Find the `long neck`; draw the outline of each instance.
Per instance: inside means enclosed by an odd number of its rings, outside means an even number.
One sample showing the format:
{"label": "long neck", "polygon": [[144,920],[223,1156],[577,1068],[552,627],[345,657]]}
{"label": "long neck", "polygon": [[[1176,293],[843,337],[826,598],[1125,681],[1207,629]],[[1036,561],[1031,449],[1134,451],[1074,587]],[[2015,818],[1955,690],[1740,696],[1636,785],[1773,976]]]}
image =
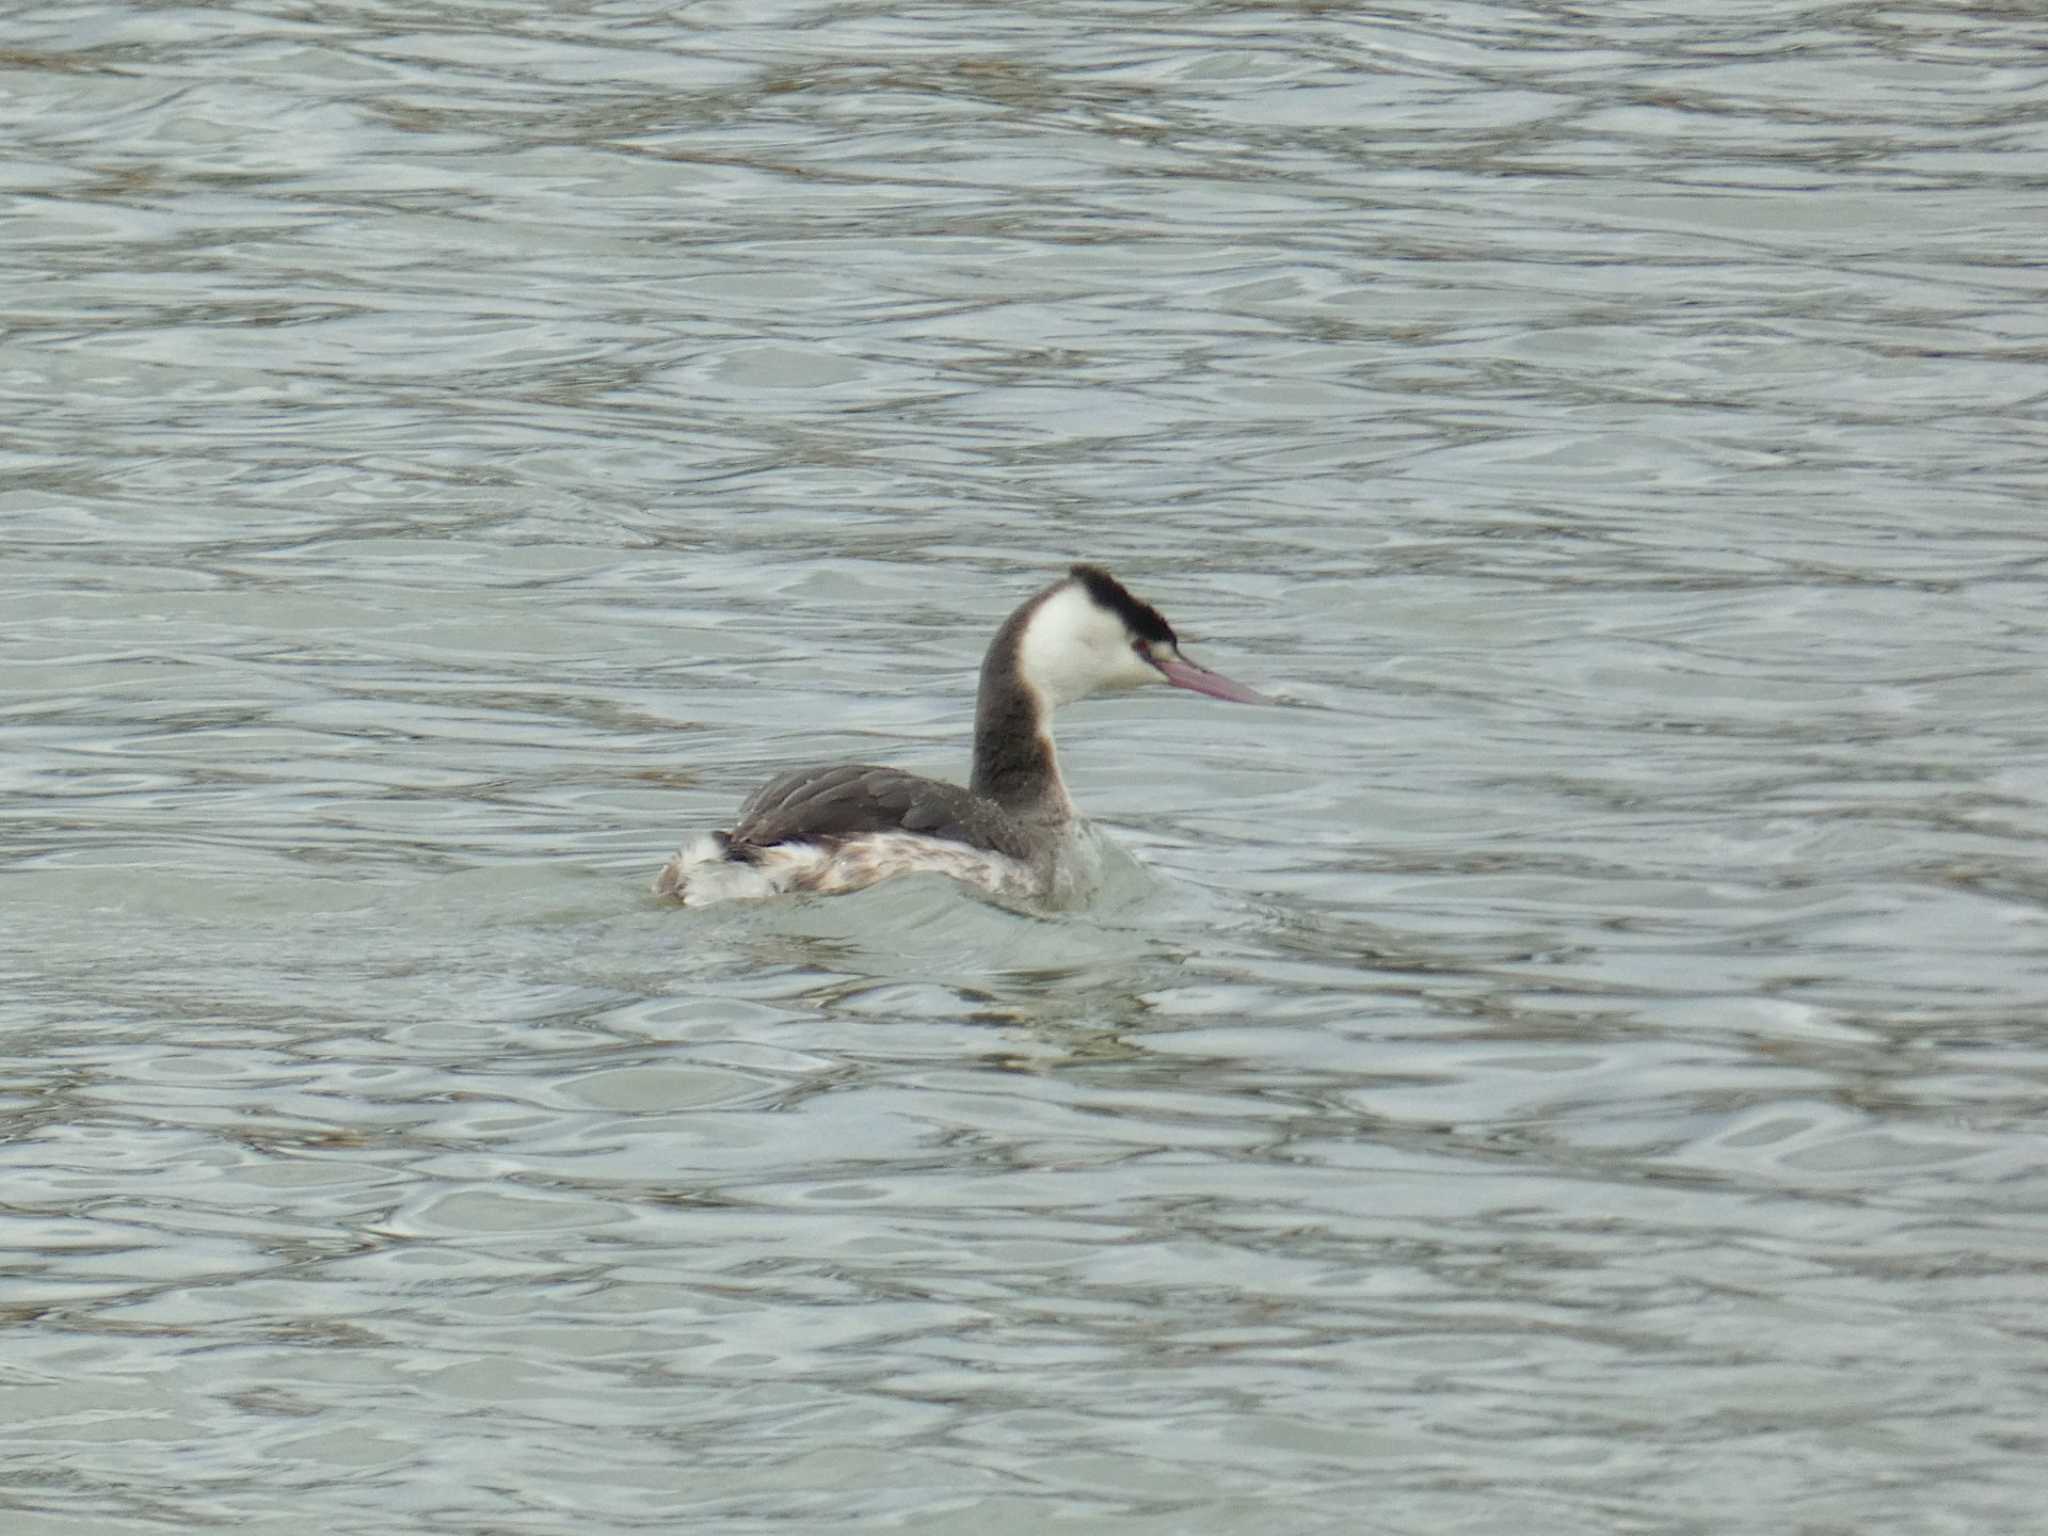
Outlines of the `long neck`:
{"label": "long neck", "polygon": [[1050,707],[1018,671],[1019,638],[1035,604],[1027,604],[1003,625],[984,660],[979,683],[971,789],[1017,815],[1063,818],[1073,813],[1058,767],[1051,731]]}

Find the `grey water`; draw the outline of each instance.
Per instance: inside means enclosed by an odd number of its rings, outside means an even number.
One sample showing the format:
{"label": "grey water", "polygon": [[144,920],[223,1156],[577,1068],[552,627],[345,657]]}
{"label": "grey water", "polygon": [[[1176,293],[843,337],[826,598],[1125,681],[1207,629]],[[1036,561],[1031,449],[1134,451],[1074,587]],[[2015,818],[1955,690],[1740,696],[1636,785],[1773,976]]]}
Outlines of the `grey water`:
{"label": "grey water", "polygon": [[[0,52],[0,1442],[0,1512],[10,1536],[838,1531],[1208,1533],[2007,1533],[2048,1530],[2048,261],[2048,18],[1997,4],[684,4],[20,5]],[[678,912],[645,893],[661,860],[781,766],[851,756],[962,776],[978,655],[1006,611],[1076,557],[1105,562],[1178,624],[1193,655],[1283,699],[1271,710],[1144,694],[1061,718],[1073,791],[1126,856],[1090,911],[1012,914],[922,878],[831,901]]]}

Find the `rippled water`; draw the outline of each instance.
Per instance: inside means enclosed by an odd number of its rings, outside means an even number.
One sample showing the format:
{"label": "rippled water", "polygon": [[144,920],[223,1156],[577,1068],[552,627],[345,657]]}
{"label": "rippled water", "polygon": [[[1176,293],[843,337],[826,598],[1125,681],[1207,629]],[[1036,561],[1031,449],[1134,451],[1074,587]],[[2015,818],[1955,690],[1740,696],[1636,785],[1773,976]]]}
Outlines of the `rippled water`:
{"label": "rippled water", "polygon": [[[1,46],[0,337],[0,1227],[0,1501],[11,1533],[809,1530],[1444,1533],[2023,1532],[2045,1518],[2048,684],[2043,684],[2048,23],[2026,6],[1531,6],[274,4],[17,8]],[[1070,780],[1133,859],[1096,912],[1034,921],[916,880],[832,902],[678,913],[644,895],[661,859],[779,764],[846,753],[959,776],[978,652],[1000,614],[1076,555],[1109,562],[1223,668],[1290,701],[1262,712],[1173,697],[1092,704],[1063,724]]]}

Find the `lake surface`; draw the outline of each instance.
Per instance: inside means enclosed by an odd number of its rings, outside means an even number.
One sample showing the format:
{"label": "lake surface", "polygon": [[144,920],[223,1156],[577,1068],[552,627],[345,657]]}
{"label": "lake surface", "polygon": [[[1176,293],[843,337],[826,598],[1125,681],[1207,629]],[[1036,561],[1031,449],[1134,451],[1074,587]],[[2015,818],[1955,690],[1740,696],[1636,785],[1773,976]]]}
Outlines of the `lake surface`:
{"label": "lake surface", "polygon": [[[1475,5],[260,4],[21,8],[0,54],[0,422],[0,1504],[9,1536],[856,1531],[1521,1536],[2020,1532],[2048,1528],[2048,412],[2048,20],[2005,6]],[[679,912],[646,895],[664,857],[780,766],[847,755],[961,777],[978,656],[999,617],[1076,557],[1106,562],[1179,625],[1193,655],[1285,700],[1263,711],[1148,693],[1062,717],[1068,779],[1127,857],[1092,911],[1032,918],[918,879],[837,900]]]}

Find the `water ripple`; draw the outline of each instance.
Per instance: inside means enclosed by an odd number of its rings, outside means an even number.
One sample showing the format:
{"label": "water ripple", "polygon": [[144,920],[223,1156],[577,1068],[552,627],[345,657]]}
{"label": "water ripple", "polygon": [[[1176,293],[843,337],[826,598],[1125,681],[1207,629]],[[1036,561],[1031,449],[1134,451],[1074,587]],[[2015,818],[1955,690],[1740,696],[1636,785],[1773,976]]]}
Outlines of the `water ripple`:
{"label": "water ripple", "polygon": [[[379,4],[23,11],[0,55],[16,123],[0,215],[0,465],[0,863],[9,919],[0,957],[12,1507],[39,1532],[900,1528],[1414,1531],[2020,1530],[2039,1518],[2040,1007],[2048,981],[2042,642],[2041,25],[2014,7],[1318,6],[998,5],[960,13],[803,3],[475,10]],[[977,651],[994,619],[1068,558],[1114,563],[1210,658],[1289,701],[1258,716],[1148,698],[1076,711],[1061,733],[1074,790],[1133,855],[1100,911],[1036,921],[919,881],[821,905],[677,915],[640,894],[665,850],[791,758],[864,756],[959,776]]]}

